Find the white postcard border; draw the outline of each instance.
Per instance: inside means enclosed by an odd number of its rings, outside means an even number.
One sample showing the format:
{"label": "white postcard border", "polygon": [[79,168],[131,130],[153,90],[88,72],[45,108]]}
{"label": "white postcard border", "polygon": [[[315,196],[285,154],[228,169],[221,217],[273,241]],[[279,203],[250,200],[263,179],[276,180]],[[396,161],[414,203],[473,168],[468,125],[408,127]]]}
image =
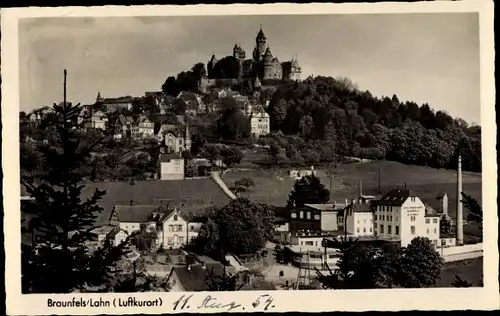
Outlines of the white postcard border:
{"label": "white postcard border", "polygon": [[[239,15],[288,14],[357,14],[479,12],[480,33],[481,109],[483,176],[483,208],[488,211],[484,213],[484,288],[383,289],[350,291],[283,291],[261,292],[213,292],[209,294],[227,303],[234,301],[246,307],[245,311],[263,311],[264,303],[253,309],[252,304],[260,295],[272,296],[274,307],[267,310],[275,312],[295,311],[308,312],[335,311],[362,311],[431,310],[494,309],[499,307],[498,268],[496,182],[496,142],[494,66],[493,0],[475,1],[360,4],[317,4],[299,5],[293,4],[243,5],[151,6],[137,6],[79,7],[2,9],[2,84],[3,164],[4,180],[3,184],[6,267],[6,301],[8,314],[34,315],[39,314],[114,314],[184,312],[202,313],[223,311],[218,309],[195,309],[208,293],[199,292],[193,293],[191,309],[171,311],[173,302],[188,293],[81,294],[40,294],[22,295],[20,280],[20,251],[21,235],[20,231],[19,144],[18,114],[19,110],[18,19],[32,17],[78,17],[190,15]],[[163,306],[142,308],[117,308],[113,307],[89,308],[47,308],[47,299],[70,300],[74,297],[78,299],[101,298],[111,301],[118,298],[154,299],[161,298]]]}

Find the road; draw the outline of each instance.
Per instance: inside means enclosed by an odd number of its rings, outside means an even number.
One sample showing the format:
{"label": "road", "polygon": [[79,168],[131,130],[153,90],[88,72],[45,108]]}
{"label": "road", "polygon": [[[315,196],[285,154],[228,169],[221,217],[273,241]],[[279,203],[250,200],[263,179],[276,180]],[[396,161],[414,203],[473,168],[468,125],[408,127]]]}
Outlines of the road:
{"label": "road", "polygon": [[446,256],[443,258],[445,262],[449,262],[458,261],[475,258],[482,257],[483,255],[483,251],[473,251],[475,252],[470,252],[457,254]]}

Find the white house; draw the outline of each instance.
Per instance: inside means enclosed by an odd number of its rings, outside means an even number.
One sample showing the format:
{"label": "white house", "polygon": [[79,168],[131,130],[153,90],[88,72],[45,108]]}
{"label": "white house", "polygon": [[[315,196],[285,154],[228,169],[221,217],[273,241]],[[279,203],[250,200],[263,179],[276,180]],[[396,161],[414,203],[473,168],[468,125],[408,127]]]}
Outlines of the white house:
{"label": "white house", "polygon": [[190,223],[182,214],[178,209],[175,209],[170,212],[164,214],[160,220],[161,229],[158,233],[158,244],[167,249],[175,249],[184,246],[198,235],[199,228],[201,227],[201,223]]}
{"label": "white house", "polygon": [[140,139],[153,138],[154,136],[154,123],[149,120],[145,115],[140,115],[137,119],[131,130],[131,136],[136,139]]}
{"label": "white house", "polygon": [[87,128],[92,128],[105,130],[108,120],[107,116],[101,111],[96,111],[88,118],[84,121],[84,127]]}
{"label": "white house", "polygon": [[184,159],[176,153],[169,153],[167,154],[161,154],[159,161],[159,176],[160,180],[180,180],[184,179]]}
{"label": "white house", "polygon": [[389,192],[380,199],[374,203],[375,212],[374,215],[374,227],[376,236],[388,239],[395,239],[400,240],[402,246],[407,246],[415,237],[426,237],[430,239],[436,247],[441,247],[440,234],[440,216],[430,208],[417,196],[412,194],[409,190],[403,189],[397,189]]}
{"label": "white house", "polygon": [[134,205],[132,201],[130,205],[115,205],[112,210],[109,220],[109,224],[117,228],[114,232],[113,238],[115,245],[119,244],[132,234],[139,231],[143,228],[150,232],[156,231],[156,219],[154,215],[159,209],[159,205]]}
{"label": "white house", "polygon": [[345,219],[344,217],[347,232],[354,236],[374,236],[373,210],[371,204],[365,203],[358,203],[355,199],[352,203],[347,205],[344,213]]}

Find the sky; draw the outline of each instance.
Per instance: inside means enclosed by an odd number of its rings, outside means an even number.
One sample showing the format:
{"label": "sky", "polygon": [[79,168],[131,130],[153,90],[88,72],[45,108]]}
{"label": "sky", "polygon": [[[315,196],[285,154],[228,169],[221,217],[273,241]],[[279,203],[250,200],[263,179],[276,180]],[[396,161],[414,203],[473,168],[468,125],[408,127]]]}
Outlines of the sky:
{"label": "sky", "polygon": [[435,110],[446,111],[454,117],[460,117],[471,123],[480,124],[479,22],[477,13],[430,13],[406,14],[228,16],[194,16],[71,18],[67,17],[26,19],[19,22],[20,109],[25,111],[62,101],[63,68],[68,70],[67,89],[69,102],[93,103],[99,90],[103,97],[143,96],[145,91],[159,91],[167,77],[189,69],[197,62],[207,63],[213,53],[219,58],[232,54],[234,43],[240,44],[250,57],[255,45],[255,38],[261,24],[273,54],[283,62],[296,56],[302,68],[302,77],[322,75],[336,77],[348,77],[357,84],[361,90],[369,90],[374,96],[391,96],[395,93],[401,101],[411,100],[419,104],[427,103]]}

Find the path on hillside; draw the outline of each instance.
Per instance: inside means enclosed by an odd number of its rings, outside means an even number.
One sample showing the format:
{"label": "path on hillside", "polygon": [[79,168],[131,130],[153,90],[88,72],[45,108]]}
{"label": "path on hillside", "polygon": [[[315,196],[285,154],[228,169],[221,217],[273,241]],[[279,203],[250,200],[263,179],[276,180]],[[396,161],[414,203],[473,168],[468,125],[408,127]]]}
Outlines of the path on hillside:
{"label": "path on hillside", "polygon": [[220,176],[220,172],[218,171],[213,171],[215,172],[211,172],[210,175],[211,179],[219,186],[228,197],[232,200],[236,199],[237,197],[227,186]]}

